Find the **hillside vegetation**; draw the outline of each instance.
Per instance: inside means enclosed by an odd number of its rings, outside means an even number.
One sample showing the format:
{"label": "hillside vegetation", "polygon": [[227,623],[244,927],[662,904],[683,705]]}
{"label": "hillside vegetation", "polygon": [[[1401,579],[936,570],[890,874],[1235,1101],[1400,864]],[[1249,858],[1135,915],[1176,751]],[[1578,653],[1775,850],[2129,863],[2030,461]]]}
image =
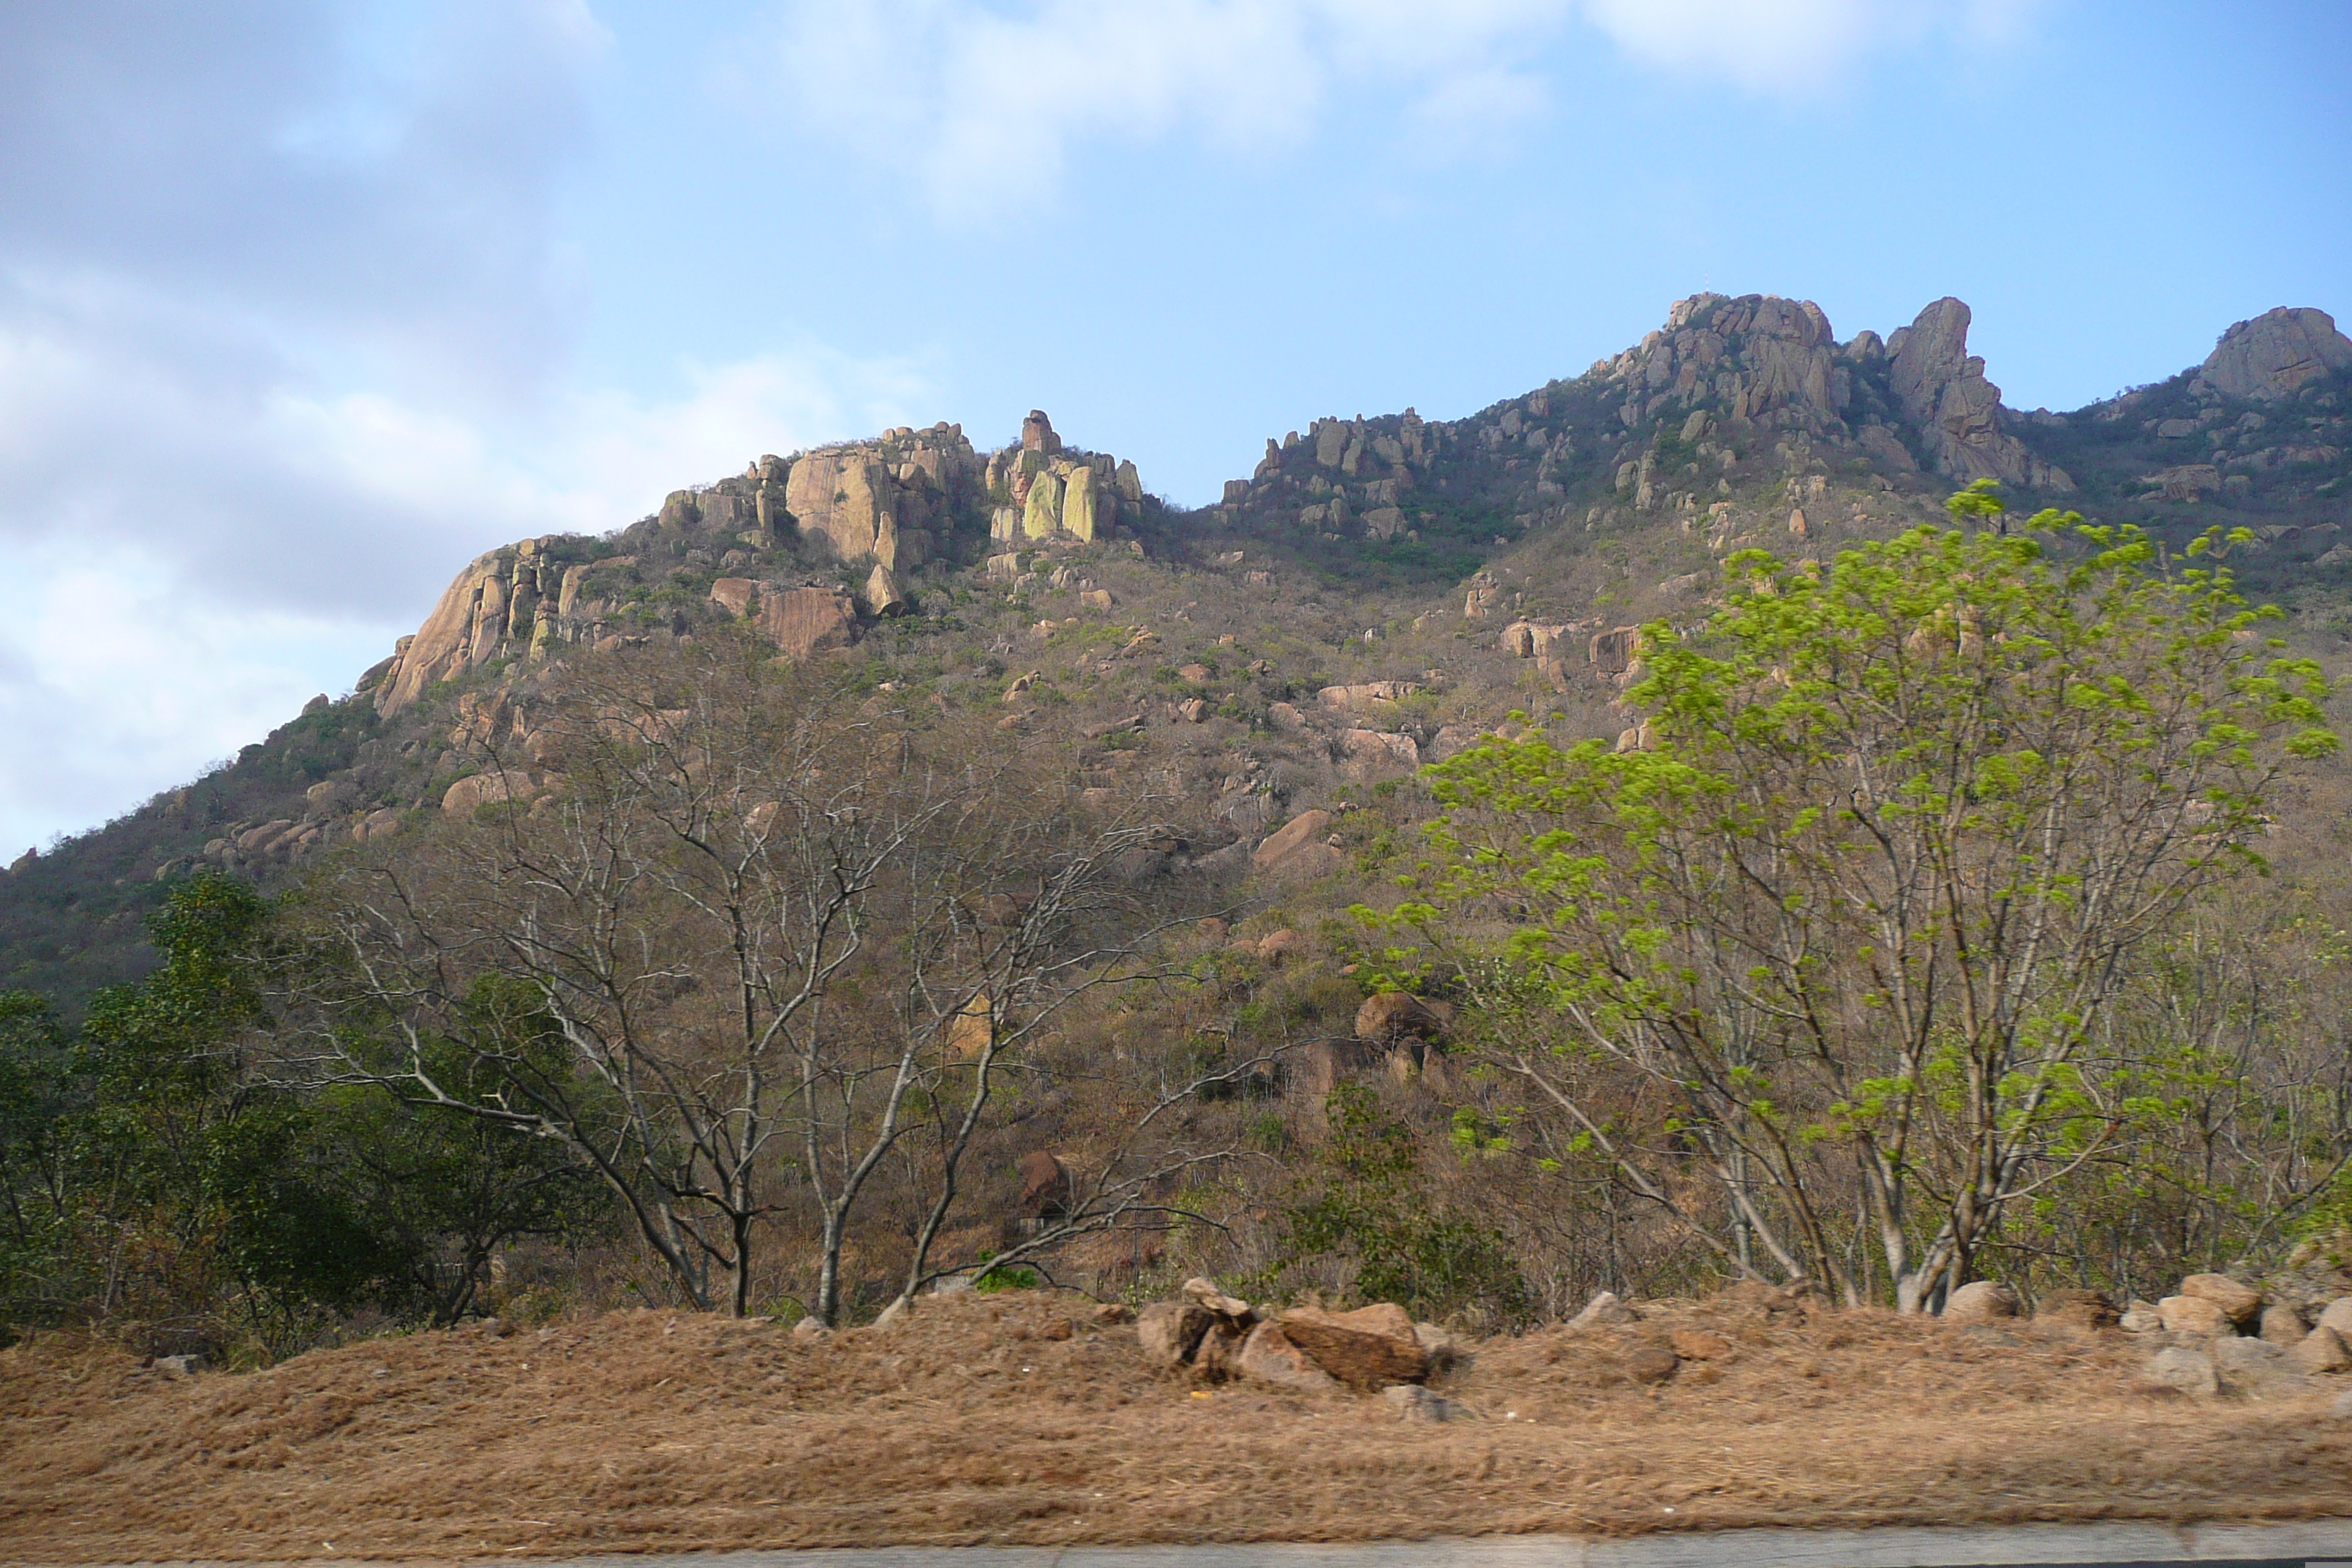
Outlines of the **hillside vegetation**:
{"label": "hillside vegetation", "polygon": [[8,1184],[0,1307],[18,1328],[102,1324],[140,1349],[268,1361],[383,1329],[662,1306],[850,1325],[946,1285],[1043,1284],[1139,1301],[1198,1273],[1273,1298],[1385,1299],[1484,1331],[1560,1320],[1599,1290],[1693,1299],[1745,1278],[1873,1310],[1933,1311],[1970,1279],[2153,1297],[2187,1271],[2329,1275],[2352,1217],[2344,769],[2330,731],[2352,616],[2351,346],[2318,311],[2278,311],[2232,328],[2202,366],[2068,415],[2004,409],[1953,300],[1842,343],[1810,303],[1698,295],[1625,353],[1464,418],[1315,419],[1197,511],[1154,498],[1131,462],[1068,446],[1041,412],[995,451],[944,424],[752,463],[607,536],[523,540],[470,562],[394,656],[214,773],[0,878],[0,1173]]}

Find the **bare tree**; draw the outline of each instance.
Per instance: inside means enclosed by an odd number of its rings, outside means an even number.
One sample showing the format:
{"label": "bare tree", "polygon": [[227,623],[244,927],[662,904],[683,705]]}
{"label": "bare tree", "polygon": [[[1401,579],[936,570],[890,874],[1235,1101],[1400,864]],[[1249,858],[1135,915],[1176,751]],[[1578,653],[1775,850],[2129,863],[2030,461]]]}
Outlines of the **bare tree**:
{"label": "bare tree", "polygon": [[[291,1015],[304,1021],[287,1055],[315,1073],[384,1083],[413,1101],[449,1108],[562,1142],[612,1184],[680,1295],[705,1310],[749,1310],[760,1230],[782,1215],[813,1210],[821,1258],[812,1310],[828,1323],[841,1311],[841,1259],[870,1182],[909,1126],[908,1110],[974,1052],[993,1053],[1110,958],[1136,914],[1108,894],[1116,856],[1145,829],[1095,823],[1066,782],[993,731],[869,710],[824,672],[780,673],[726,643],[612,668],[563,683],[541,707],[530,751],[561,772],[536,801],[493,804],[474,822],[446,824],[427,847],[355,860],[312,889],[306,925],[317,958]],[[492,1093],[468,1094],[433,1069],[449,1040],[494,1070]]]}

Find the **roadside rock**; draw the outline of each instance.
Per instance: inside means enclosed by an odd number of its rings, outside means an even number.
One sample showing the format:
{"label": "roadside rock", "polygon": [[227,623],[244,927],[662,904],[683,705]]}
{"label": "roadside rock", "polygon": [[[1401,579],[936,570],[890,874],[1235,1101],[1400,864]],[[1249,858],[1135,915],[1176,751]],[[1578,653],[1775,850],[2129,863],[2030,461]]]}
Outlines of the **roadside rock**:
{"label": "roadside rock", "polygon": [[1622,1366],[1627,1378],[1637,1384],[1653,1385],[1670,1381],[1679,1370],[1680,1358],[1675,1352],[1662,1345],[1645,1345],[1632,1352],[1622,1360]]}
{"label": "roadside rock", "polygon": [[2165,1298],[2157,1304],[2162,1328],[2167,1331],[2210,1337],[2234,1332],[2234,1329],[2226,1313],[2218,1304],[2200,1297],[2177,1296]]}
{"label": "roadside rock", "polygon": [[1205,1382],[1225,1382],[1240,1376],[1240,1355],[1255,1325],[1246,1321],[1214,1314],[1191,1361],[1195,1376]]}
{"label": "roadside rock", "polygon": [[2352,1344],[2352,1296],[2329,1302],[2320,1313],[2316,1326],[2329,1328]]}
{"label": "roadside rock", "polygon": [[1192,1301],[1156,1301],[1146,1306],[1137,1319],[1137,1331],[1146,1365],[1157,1371],[1171,1371],[1189,1363],[1213,1322],[1213,1313]]}
{"label": "roadside rock", "polygon": [[2123,1311],[2118,1325],[2125,1332],[2137,1334],[2160,1331],[2164,1327],[2158,1308],[2155,1304],[2135,1299]]}
{"label": "roadside rock", "polygon": [[2158,1388],[2168,1388],[2200,1399],[2216,1396],[2221,1389],[2213,1359],[2205,1352],[2180,1347],[2168,1347],[2158,1352],[2148,1363],[2144,1372],[2145,1382]]}
{"label": "roadside rock", "polygon": [[2273,1375],[2280,1372],[2285,1352],[2276,1345],[2257,1338],[2227,1335],[2216,1341],[2210,1353],[2217,1370],[2232,1378],[2250,1381]]}
{"label": "roadside rock", "polygon": [[1717,1293],[1717,1300],[1728,1303],[1759,1309],[1769,1314],[1802,1310],[1802,1295],[1797,1290],[1786,1289],[1755,1279],[1742,1279],[1726,1287]]}
{"label": "roadside rock", "polygon": [[1460,1407],[1416,1384],[1396,1384],[1384,1389],[1383,1397],[1398,1413],[1399,1420],[1415,1423],[1441,1423],[1451,1419]]}
{"label": "roadside rock", "polygon": [[1342,1385],[1288,1339],[1278,1323],[1268,1320],[1254,1326],[1234,1358],[1234,1368],[1242,1378],[1302,1392],[1323,1393],[1338,1391]]}
{"label": "roadside rock", "polygon": [[2260,1292],[2227,1275],[2206,1273],[2189,1276],[2182,1280],[2179,1291],[2179,1296],[2210,1301],[2221,1310],[2233,1325],[2243,1325],[2253,1321],[2262,1309],[2263,1299]]}
{"label": "roadside rock", "polygon": [[2284,1348],[2291,1348],[2300,1343],[2307,1336],[2309,1330],[2299,1311],[2289,1303],[2273,1302],[2263,1309],[2260,1320],[2260,1338]]}
{"label": "roadside rock", "polygon": [[1980,1280],[1964,1285],[1948,1297],[1941,1319],[1949,1325],[1978,1324],[2017,1318],[2021,1304],[2015,1289],[2001,1281]]}
{"label": "roadside rock", "polygon": [[1570,1331],[1605,1326],[1619,1326],[1641,1321],[1640,1313],[1624,1303],[1612,1292],[1603,1291],[1594,1295],[1588,1305],[1565,1325]]}
{"label": "roadside rock", "polygon": [[1185,1300],[1194,1302],[1215,1315],[1236,1319],[1248,1318],[1252,1310],[1246,1301],[1223,1294],[1213,1281],[1198,1277],[1189,1279],[1181,1287],[1180,1295]]}
{"label": "roadside rock", "polygon": [[1341,1381],[1362,1388],[1377,1388],[1391,1383],[1415,1383],[1427,1375],[1430,1357],[1416,1335],[1412,1319],[1402,1308],[1391,1303],[1381,1303],[1344,1313],[1333,1313],[1314,1308],[1295,1308],[1284,1313],[1279,1321],[1286,1339],[1304,1351],[1322,1369]]}
{"label": "roadside rock", "polygon": [[2311,1330],[2300,1342],[2284,1352],[2285,1363],[2294,1371],[2306,1374],[2324,1374],[2342,1373],[2352,1369],[2352,1348],[2332,1329],[2322,1326]]}

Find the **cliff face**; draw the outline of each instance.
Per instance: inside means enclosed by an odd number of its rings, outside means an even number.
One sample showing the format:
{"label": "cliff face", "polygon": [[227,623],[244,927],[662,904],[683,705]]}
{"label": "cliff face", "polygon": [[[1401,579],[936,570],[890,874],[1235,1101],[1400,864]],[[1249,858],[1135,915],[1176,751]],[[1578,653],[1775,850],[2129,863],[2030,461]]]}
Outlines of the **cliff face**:
{"label": "cliff face", "polygon": [[562,536],[523,541],[477,558],[449,585],[416,633],[401,640],[391,659],[363,679],[382,716],[413,706],[428,689],[507,658],[540,662],[566,648],[615,649],[656,630],[681,632],[691,616],[677,613],[683,583],[744,619],[793,658],[854,640],[860,621],[903,611],[915,577],[967,564],[990,540],[1097,540],[1143,521],[1147,500],[1135,466],[1108,456],[1066,450],[1043,411],[1031,411],[1019,443],[982,458],[957,425],[891,429],[873,440],[839,445],[786,458],[764,454],[736,477],[668,495],[660,510],[608,542]]}

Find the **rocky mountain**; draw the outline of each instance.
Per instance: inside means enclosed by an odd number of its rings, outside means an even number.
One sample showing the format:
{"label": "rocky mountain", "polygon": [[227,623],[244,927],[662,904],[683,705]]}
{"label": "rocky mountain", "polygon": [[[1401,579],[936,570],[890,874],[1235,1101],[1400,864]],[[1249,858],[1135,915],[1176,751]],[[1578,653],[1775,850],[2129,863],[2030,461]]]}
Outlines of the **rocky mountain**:
{"label": "rocky mountain", "polygon": [[226,767],[92,832],[19,859],[0,880],[0,982],[76,1001],[147,963],[138,920],[164,883],[205,863],[272,885],[343,843],[401,833],[425,817],[560,788],[560,761],[536,743],[535,700],[554,671],[734,626],[793,659],[842,657],[880,700],[1003,707],[1003,723],[1059,738],[1087,786],[1110,790],[1148,773],[1197,799],[1207,829],[1172,860],[1330,871],[1348,863],[1314,828],[1264,859],[1267,827],[1344,808],[1512,708],[1540,699],[1600,733],[1614,733],[1638,624],[1701,616],[1726,552],[1755,544],[1813,554],[1933,517],[1957,484],[1993,478],[2017,507],[2061,504],[2180,541],[2215,521],[2252,531],[2232,564],[2294,612],[2294,635],[2327,655],[2352,636],[2351,344],[2322,310],[2281,309],[2229,328],[2201,365],[2072,413],[2010,410],[1968,344],[1969,307],[1945,298],[1884,337],[1866,329],[1842,342],[1812,302],[1703,294],[1675,303],[1662,328],[1611,359],[1457,420],[1325,416],[1281,437],[1211,506],[1187,511],[1148,494],[1133,463],[1067,446],[1039,411],[1003,447],[984,452],[946,423],[750,463],[740,475],[671,493],[657,512],[607,535],[520,540],[467,563],[416,630],[339,700],[322,697]]}

